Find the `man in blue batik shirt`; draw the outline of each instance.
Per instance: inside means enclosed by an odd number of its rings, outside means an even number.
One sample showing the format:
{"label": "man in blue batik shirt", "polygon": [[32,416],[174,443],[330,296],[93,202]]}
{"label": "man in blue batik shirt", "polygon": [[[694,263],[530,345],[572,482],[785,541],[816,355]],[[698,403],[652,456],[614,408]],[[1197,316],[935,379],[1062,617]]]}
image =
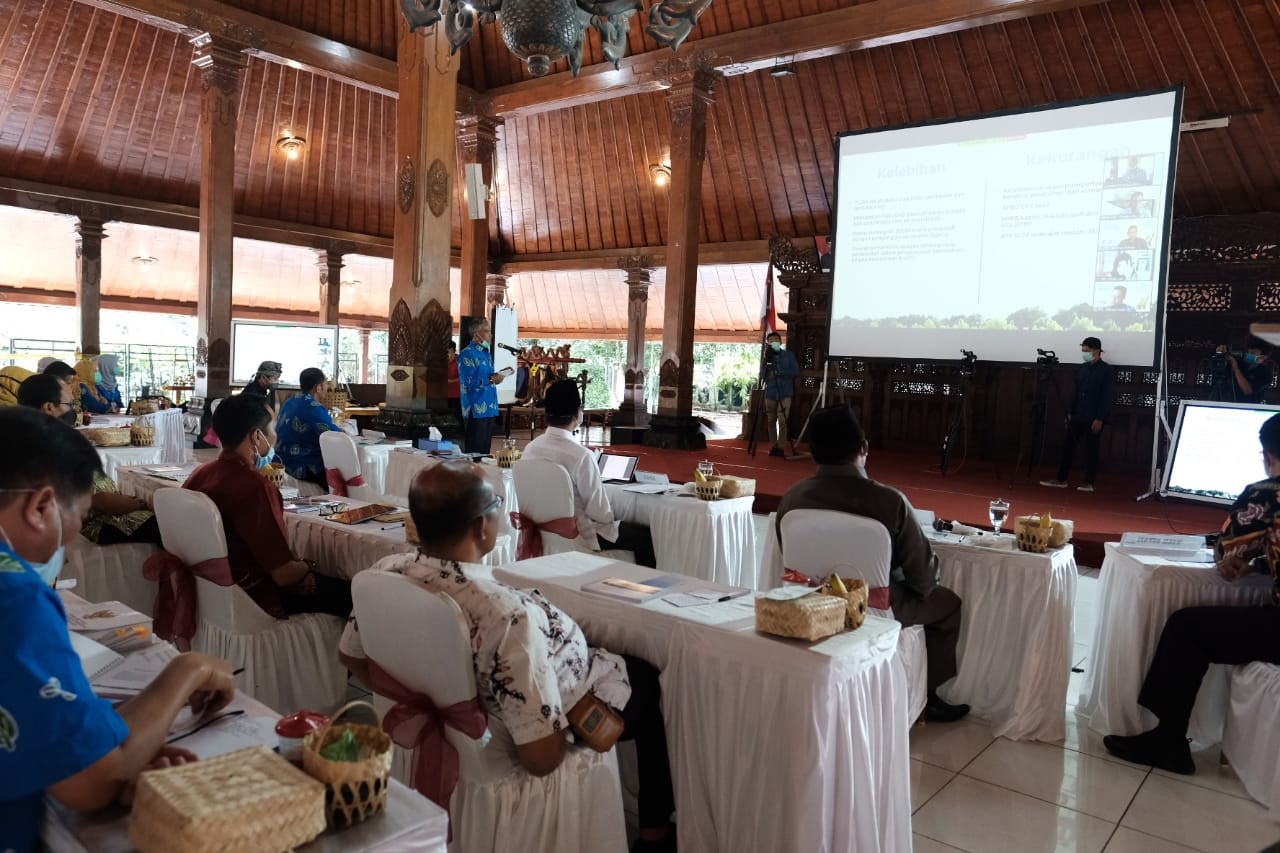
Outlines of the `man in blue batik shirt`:
{"label": "man in blue batik shirt", "polygon": [[490,454],[494,420],[500,414],[495,386],[503,381],[503,375],[494,372],[493,359],[489,348],[490,326],[489,321],[481,319],[471,325],[471,342],[458,357],[458,364],[462,411],[465,423],[465,452]]}
{"label": "man in blue batik shirt", "polygon": [[61,569],[66,543],[76,538],[91,499],[93,479],[100,466],[95,448],[71,427],[34,410],[6,406],[0,414],[0,540],[0,851],[33,851],[46,795],[75,810],[93,811],[110,804],[128,792],[140,772],[196,759],[190,752],[165,745],[168,733],[182,706],[189,704],[198,715],[226,706],[235,693],[230,670],[224,661],[195,652],[178,656],[146,689],[117,708],[94,696],[70,639],[64,607],[51,586]]}
{"label": "man in blue batik shirt", "polygon": [[291,398],[284,404],[278,420],[276,451],[288,474],[298,480],[304,480],[328,487],[319,441],[323,433],[339,430],[326,407],[316,398],[327,378],[319,368],[306,368],[300,375],[300,394]]}

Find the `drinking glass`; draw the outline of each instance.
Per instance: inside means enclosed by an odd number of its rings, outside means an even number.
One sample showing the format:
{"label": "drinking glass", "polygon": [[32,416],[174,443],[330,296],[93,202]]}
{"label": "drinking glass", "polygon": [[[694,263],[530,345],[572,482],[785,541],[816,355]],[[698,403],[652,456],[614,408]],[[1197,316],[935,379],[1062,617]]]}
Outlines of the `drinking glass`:
{"label": "drinking glass", "polygon": [[1010,504],[1007,500],[998,498],[991,501],[989,505],[989,517],[995,533],[998,536],[1002,526],[1009,514]]}
{"label": "drinking glass", "polygon": [[704,460],[699,462],[697,467],[699,472],[705,477],[712,477],[715,473],[714,464],[708,460]]}
{"label": "drinking glass", "polygon": [[517,442],[515,438],[504,438],[503,441],[503,448],[509,450],[515,450],[516,448]]}

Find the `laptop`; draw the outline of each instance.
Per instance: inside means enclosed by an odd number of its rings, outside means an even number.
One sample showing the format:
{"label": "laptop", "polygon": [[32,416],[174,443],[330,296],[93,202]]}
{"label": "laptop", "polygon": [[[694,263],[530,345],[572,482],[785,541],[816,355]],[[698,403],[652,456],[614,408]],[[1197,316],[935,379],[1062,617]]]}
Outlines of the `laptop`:
{"label": "laptop", "polygon": [[632,481],[639,457],[626,455],[603,452],[598,456],[598,464],[602,479],[607,483],[628,483]]}

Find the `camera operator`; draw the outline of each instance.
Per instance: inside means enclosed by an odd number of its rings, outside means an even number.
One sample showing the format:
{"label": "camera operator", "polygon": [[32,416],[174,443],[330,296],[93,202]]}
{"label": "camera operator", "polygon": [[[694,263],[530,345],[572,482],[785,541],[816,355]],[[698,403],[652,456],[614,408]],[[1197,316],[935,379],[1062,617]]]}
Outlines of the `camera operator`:
{"label": "camera operator", "polygon": [[1272,366],[1267,354],[1267,346],[1260,340],[1254,338],[1249,341],[1247,348],[1240,358],[1230,352],[1226,344],[1219,346],[1216,351],[1215,358],[1223,358],[1233,383],[1234,401],[1245,403],[1259,403],[1272,383]]}
{"label": "camera operator", "polygon": [[780,334],[771,331],[766,337],[764,362],[765,396],[765,408],[768,436],[771,443],[770,456],[785,457],[784,445],[788,438],[787,422],[789,417],[794,389],[794,381],[800,372],[798,362],[794,354],[782,348]]}

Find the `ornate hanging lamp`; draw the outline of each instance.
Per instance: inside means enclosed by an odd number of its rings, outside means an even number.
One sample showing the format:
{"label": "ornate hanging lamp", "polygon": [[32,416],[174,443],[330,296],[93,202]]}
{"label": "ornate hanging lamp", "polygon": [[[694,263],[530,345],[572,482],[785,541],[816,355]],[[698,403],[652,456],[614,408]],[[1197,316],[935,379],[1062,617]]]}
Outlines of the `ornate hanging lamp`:
{"label": "ornate hanging lamp", "polygon": [[[580,71],[586,30],[593,27],[601,36],[603,55],[617,67],[626,50],[631,18],[643,8],[643,0],[400,0],[401,10],[412,32],[428,28],[444,20],[446,37],[454,54],[471,39],[477,26],[497,21],[508,49],[526,62],[531,75],[538,77],[546,75],[555,61],[567,58],[574,76]],[[682,44],[713,0],[655,0],[649,8],[647,33],[656,41],[675,50]]]}

